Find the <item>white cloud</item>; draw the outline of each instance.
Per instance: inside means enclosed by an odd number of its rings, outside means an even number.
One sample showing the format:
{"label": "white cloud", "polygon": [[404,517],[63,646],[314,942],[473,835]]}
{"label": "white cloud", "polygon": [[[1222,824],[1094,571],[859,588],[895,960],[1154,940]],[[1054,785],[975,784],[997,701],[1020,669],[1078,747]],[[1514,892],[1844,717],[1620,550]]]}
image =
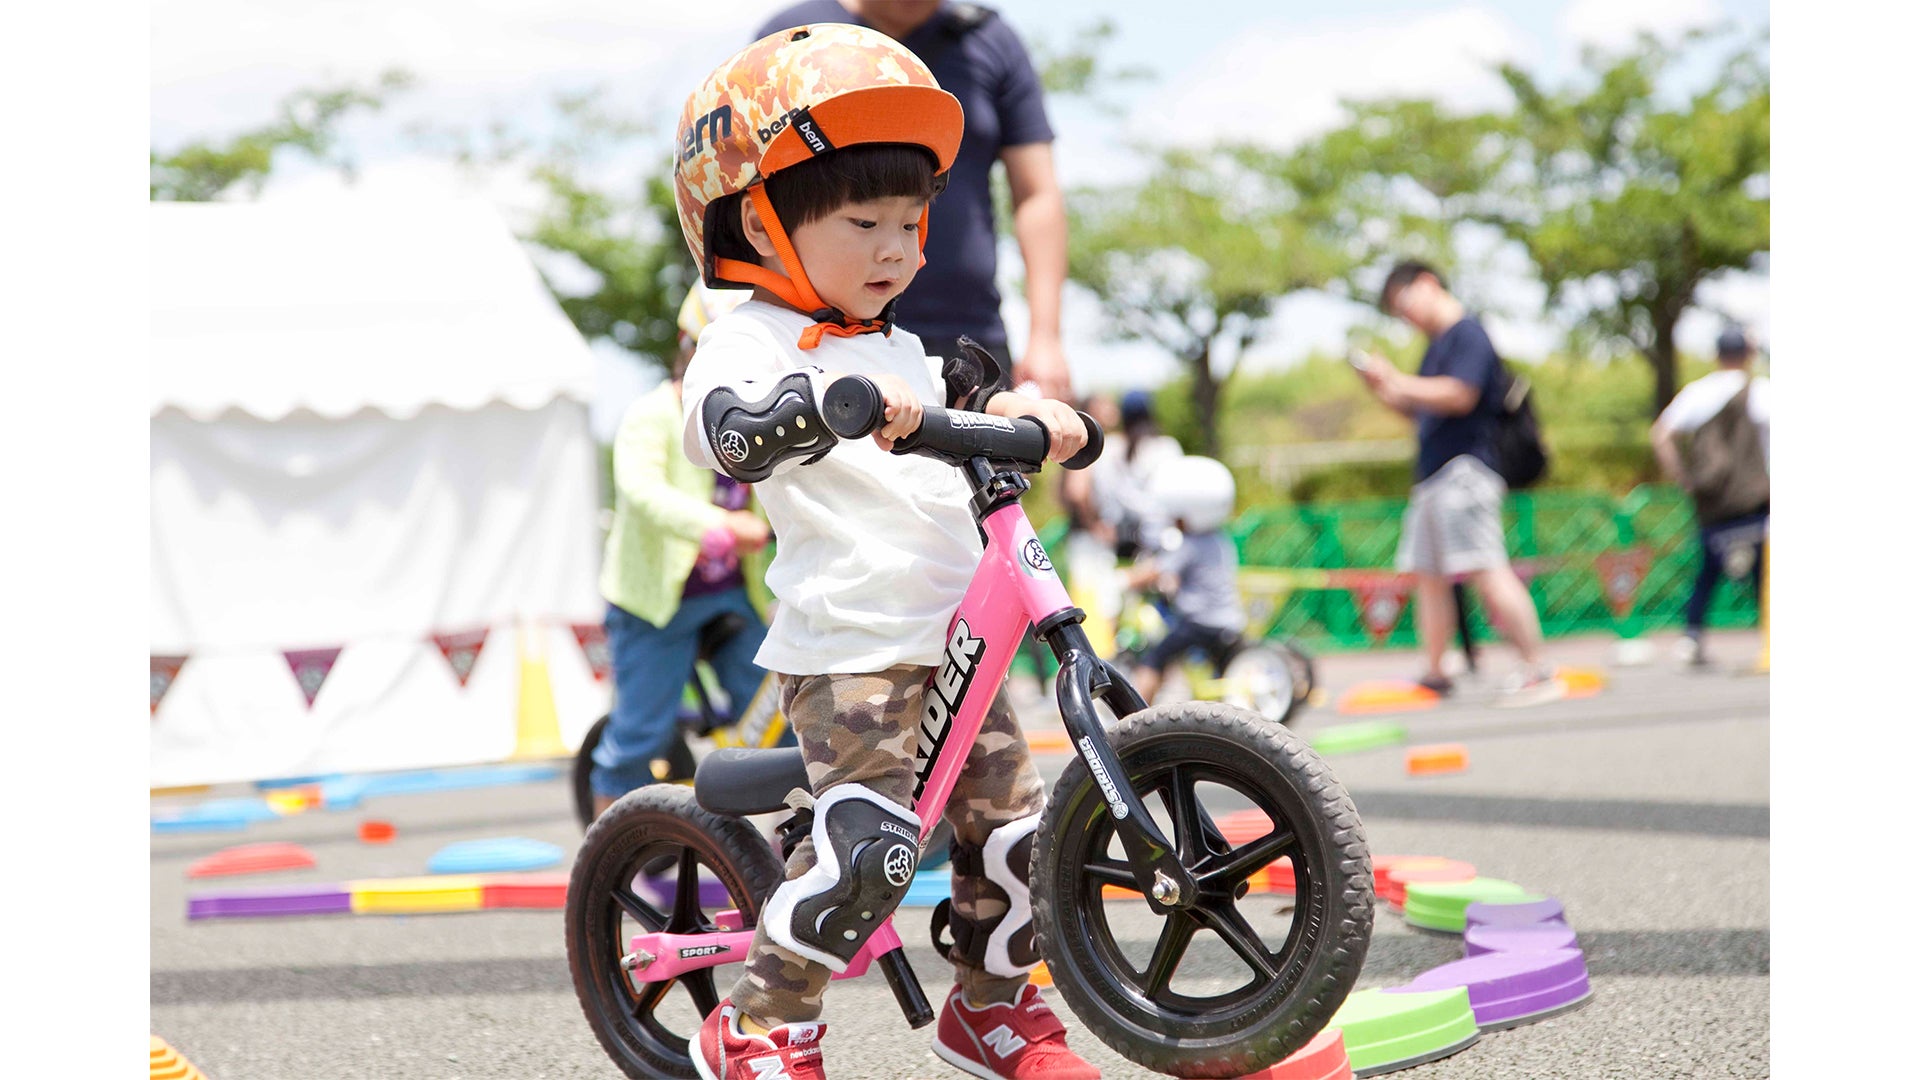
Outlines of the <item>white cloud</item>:
{"label": "white cloud", "polygon": [[1724,13],[1719,0],[1575,0],[1558,15],[1557,29],[1561,38],[1573,45],[1594,45],[1609,51],[1632,45],[1639,32],[1648,32],[1661,39],[1670,40],[1687,30],[1711,24],[1723,19]]}
{"label": "white cloud", "polygon": [[1403,20],[1373,19],[1305,25],[1279,21],[1245,29],[1225,45],[1169,77],[1162,103],[1136,114],[1130,128],[1140,137],[1156,142],[1204,143],[1223,137],[1250,138],[1283,147],[1341,122],[1340,100],[1422,95],[1465,110],[1504,103],[1506,91],[1490,66],[1501,61],[1525,62],[1533,50],[1530,40],[1508,17],[1474,4]]}

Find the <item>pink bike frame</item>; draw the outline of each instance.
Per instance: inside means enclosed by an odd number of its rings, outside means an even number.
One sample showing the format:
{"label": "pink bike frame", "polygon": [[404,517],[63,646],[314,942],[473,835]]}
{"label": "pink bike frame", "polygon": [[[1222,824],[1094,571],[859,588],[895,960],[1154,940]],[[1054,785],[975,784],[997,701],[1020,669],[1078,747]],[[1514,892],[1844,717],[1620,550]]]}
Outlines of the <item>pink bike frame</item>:
{"label": "pink bike frame", "polygon": [[[923,821],[923,843],[935,828],[1028,626],[1070,609],[1072,603],[1017,500],[992,511],[981,523],[987,537],[986,550],[949,629],[947,650],[927,691],[917,760],[920,772],[914,808]],[[638,982],[666,981],[700,969],[744,960],[754,932],[743,928],[737,910],[720,914],[721,932],[693,934],[644,933],[631,938],[630,953],[640,961],[629,974]],[[889,915],[837,979],[862,976],[874,958],[902,946]]]}

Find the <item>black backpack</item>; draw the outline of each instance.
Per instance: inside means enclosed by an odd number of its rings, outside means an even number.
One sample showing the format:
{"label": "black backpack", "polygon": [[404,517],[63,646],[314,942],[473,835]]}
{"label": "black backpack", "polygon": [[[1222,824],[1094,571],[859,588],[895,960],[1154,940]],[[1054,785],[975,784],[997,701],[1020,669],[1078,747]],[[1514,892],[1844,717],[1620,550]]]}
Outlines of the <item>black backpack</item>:
{"label": "black backpack", "polygon": [[1497,470],[1510,490],[1520,490],[1535,484],[1547,471],[1549,460],[1531,404],[1531,387],[1527,380],[1514,375],[1503,366],[1501,374],[1504,386],[1496,415],[1494,442]]}

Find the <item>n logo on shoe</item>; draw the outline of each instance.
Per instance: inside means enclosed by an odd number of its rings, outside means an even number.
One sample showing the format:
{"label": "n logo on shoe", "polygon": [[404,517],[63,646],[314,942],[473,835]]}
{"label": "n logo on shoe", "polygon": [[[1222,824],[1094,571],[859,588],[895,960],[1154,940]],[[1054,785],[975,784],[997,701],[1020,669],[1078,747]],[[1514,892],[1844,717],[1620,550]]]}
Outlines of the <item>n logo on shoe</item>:
{"label": "n logo on shoe", "polygon": [[981,1037],[994,1051],[997,1056],[1004,1058],[1017,1051],[1027,1044],[1027,1040],[1015,1033],[1008,1025],[1002,1024]]}
{"label": "n logo on shoe", "polygon": [[747,1064],[754,1070],[754,1080],[791,1080],[791,1075],[784,1069],[780,1055],[771,1055],[747,1060]]}

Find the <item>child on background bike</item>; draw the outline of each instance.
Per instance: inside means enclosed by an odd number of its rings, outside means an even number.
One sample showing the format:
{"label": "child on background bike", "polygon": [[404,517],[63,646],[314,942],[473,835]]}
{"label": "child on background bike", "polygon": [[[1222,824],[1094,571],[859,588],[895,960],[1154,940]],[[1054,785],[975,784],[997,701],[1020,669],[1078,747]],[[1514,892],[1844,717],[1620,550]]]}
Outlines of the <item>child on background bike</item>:
{"label": "child on background bike", "polygon": [[[905,895],[922,825],[911,808],[924,693],[948,649],[948,628],[983,550],[964,480],[948,465],[886,451],[918,427],[927,404],[1037,419],[1049,430],[1051,460],[1065,460],[1086,444],[1087,432],[1067,404],[1012,395],[986,353],[932,359],[914,335],[891,327],[891,306],[921,265],[928,205],[952,164],[962,132],[961,108],[911,53],[875,30],[818,23],[766,36],[721,65],[689,99],[680,123],[676,192],[684,235],[707,285],[754,286],[754,299],[705,329],[685,380],[684,446],[691,460],[753,483],[782,542],[766,580],[780,603],[757,661],[781,675],[782,708],[797,732],[813,793],[813,830],[788,859],[785,881],[766,899],[741,978],[703,1023],[692,1057],[707,1080],[824,1077],[819,1017],[824,989]],[[1025,880],[1044,791],[1002,687],[947,808],[957,835],[950,923],[956,983],[940,1013],[935,1052],[972,1075],[1073,1080],[1099,1074],[1065,1045],[1064,1029],[1027,978],[1037,959]],[[872,439],[837,442],[818,420],[817,402],[836,376],[865,375],[884,397],[886,421]],[[719,423],[732,410],[777,420],[773,435],[752,442]],[[861,911],[864,922],[825,934],[818,924],[825,911]]]}
{"label": "child on background bike", "polygon": [[1239,640],[1247,622],[1237,585],[1238,559],[1234,545],[1223,529],[1234,508],[1235,488],[1231,474],[1222,463],[1205,457],[1185,456],[1160,464],[1149,479],[1149,490],[1159,511],[1177,527],[1179,542],[1142,558],[1127,571],[1128,586],[1138,589],[1157,582],[1172,582],[1161,590],[1171,596],[1172,615],[1166,636],[1147,650],[1132,676],[1135,688],[1151,704],[1161,686],[1166,668],[1196,648],[1205,650],[1218,672]]}
{"label": "child on background bike", "polygon": [[721,293],[699,285],[690,293],[680,311],[681,349],[670,378],[627,409],[613,448],[615,511],[604,554],[600,588],[608,603],[605,626],[615,685],[614,703],[603,736],[592,754],[591,784],[596,817],[629,790],[654,782],[653,764],[679,736],[678,715],[682,692],[694,670],[700,631],[715,619],[731,617],[743,627],[711,657],[711,665],[737,711],[757,693],[766,673],[752,661],[767,631],[747,593],[740,556],[766,545],[768,526],[747,508],[750,489],[723,475],[716,476],[688,461],[680,450],[680,381],[698,333],[712,318],[739,304],[746,293]]}

